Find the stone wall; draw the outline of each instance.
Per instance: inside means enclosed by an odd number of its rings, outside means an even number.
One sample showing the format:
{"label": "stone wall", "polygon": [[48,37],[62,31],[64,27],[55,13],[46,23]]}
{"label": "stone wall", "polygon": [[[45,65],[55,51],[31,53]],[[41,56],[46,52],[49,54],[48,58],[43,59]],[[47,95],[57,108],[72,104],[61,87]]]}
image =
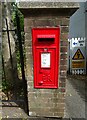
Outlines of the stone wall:
{"label": "stone wall", "polygon": [[[10,31],[15,29],[12,21],[12,11],[13,7],[11,3],[9,2],[2,2],[2,31],[3,29],[2,34],[2,47],[3,45],[2,50],[3,60],[4,66],[4,70],[3,70],[5,73],[5,77],[6,78],[1,81],[5,82],[3,81],[6,79],[7,84],[8,82],[9,87],[10,85],[14,87],[11,88],[11,91],[12,93],[9,92],[8,95],[9,95],[9,99],[16,99],[16,92],[15,92],[17,88],[16,83],[17,82],[18,82],[17,67],[16,52],[16,47],[15,40],[16,42],[15,35],[15,31]],[[9,42],[8,40],[7,27],[6,22],[6,20],[7,18],[8,30],[10,30],[9,33]],[[10,40],[10,44],[9,43]],[[12,94],[13,92],[13,96]],[[9,47],[10,46],[10,49]],[[10,90],[10,87],[9,88]]]}
{"label": "stone wall", "polygon": [[[26,77],[28,88],[27,87],[28,92],[28,96],[29,114],[31,116],[43,116],[58,117],[62,117],[64,116],[65,104],[65,91],[67,66],[67,52],[68,38],[68,34],[69,16],[59,15],[58,16],[57,11],[55,15],[55,13],[49,10],[47,10],[47,14],[43,12],[45,11],[44,10],[36,12],[38,13],[37,14],[30,14],[30,16],[27,15],[29,15],[28,11],[24,19],[24,23],[25,27],[24,26],[25,34],[25,40],[26,58]],[[59,69],[60,67],[59,74],[59,88],[57,89],[36,89],[34,88],[33,73],[33,63],[32,46],[32,28],[37,27],[56,27],[59,26],[61,30],[60,37],[60,58]],[[38,59],[37,57],[36,59]],[[40,12],[40,15],[39,13]]]}
{"label": "stone wall", "polygon": [[1,23],[2,17],[2,3],[0,1],[0,33],[1,31],[1,27],[2,21]]}

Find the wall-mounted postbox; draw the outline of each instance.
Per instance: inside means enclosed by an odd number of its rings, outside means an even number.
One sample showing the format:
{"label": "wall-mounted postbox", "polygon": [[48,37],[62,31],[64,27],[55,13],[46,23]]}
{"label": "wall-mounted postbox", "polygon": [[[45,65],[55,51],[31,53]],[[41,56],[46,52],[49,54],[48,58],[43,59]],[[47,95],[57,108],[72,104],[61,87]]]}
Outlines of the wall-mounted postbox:
{"label": "wall-mounted postbox", "polygon": [[37,88],[58,88],[58,80],[59,64],[59,59],[60,55],[59,57],[60,51],[59,47],[60,41],[60,28],[33,28],[32,31],[32,38],[33,52],[34,68],[34,87]]}

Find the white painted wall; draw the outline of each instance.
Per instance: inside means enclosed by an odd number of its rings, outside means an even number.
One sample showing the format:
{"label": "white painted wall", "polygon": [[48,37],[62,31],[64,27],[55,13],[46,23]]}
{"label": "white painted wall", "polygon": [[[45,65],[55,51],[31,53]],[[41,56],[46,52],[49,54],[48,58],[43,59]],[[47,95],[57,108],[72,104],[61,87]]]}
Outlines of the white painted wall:
{"label": "white painted wall", "polygon": [[[85,12],[87,9],[87,2],[80,2],[79,5],[80,3],[80,7],[70,18],[69,33],[69,40],[71,38],[86,37],[86,46],[87,46],[87,12]],[[69,68],[69,60],[68,62],[68,70]],[[86,58],[87,56],[87,52],[86,53]],[[86,51],[87,51],[87,47],[86,47]],[[71,54],[71,50],[70,53],[68,54]],[[87,59],[86,60],[87,62]]]}
{"label": "white painted wall", "polygon": [[80,8],[71,16],[70,21],[69,34],[69,36],[70,38],[75,37],[85,37],[85,12],[84,14],[85,10],[84,4],[85,5],[84,3],[80,3]]}

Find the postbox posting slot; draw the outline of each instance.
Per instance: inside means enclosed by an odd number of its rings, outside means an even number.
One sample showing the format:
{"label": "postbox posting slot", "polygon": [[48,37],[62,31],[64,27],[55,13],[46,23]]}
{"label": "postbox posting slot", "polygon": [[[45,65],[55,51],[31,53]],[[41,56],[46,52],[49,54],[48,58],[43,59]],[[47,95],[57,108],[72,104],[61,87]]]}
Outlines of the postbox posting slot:
{"label": "postbox posting slot", "polygon": [[38,42],[54,42],[55,38],[55,35],[37,35]]}
{"label": "postbox posting slot", "polygon": [[54,38],[38,38],[38,41],[41,42],[53,42],[54,40]]}

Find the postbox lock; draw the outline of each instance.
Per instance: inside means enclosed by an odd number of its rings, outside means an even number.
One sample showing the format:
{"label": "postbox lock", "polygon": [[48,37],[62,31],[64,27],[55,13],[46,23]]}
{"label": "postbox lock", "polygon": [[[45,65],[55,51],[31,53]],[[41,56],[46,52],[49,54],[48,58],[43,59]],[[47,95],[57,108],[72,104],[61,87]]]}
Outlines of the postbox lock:
{"label": "postbox lock", "polygon": [[43,83],[43,81],[41,81],[40,80],[39,85],[42,85]]}

